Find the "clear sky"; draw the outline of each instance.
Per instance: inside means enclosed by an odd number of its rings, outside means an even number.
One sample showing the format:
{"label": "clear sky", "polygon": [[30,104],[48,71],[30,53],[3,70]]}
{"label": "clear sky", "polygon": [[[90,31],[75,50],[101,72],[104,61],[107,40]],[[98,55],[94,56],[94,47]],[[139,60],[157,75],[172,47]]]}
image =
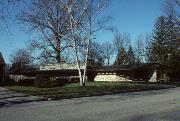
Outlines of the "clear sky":
{"label": "clear sky", "polygon": [[[161,11],[162,5],[162,4],[164,0],[112,0],[112,3],[108,10],[106,10],[108,15],[110,15],[115,19],[114,21],[114,25],[119,29],[121,33],[126,32],[130,33],[132,41],[132,42],[136,39],[138,35],[142,33],[143,34],[147,33],[152,32],[152,31],[156,18],[162,14],[162,9]],[[112,41],[114,34],[109,32],[108,33],[108,34],[101,33],[100,36],[101,39],[105,41]]]}
{"label": "clear sky", "polygon": [[[139,34],[144,33],[149,33],[152,31],[154,23],[156,18],[161,15],[161,7],[164,0],[112,0],[111,4],[109,7],[105,12],[106,14],[111,16],[114,19],[113,24],[115,26],[120,30],[121,33],[126,32],[130,33],[132,41],[133,42]],[[4,57],[6,62],[9,62],[10,53],[11,55],[15,49],[20,48],[26,47],[28,39],[29,40],[34,38],[36,37],[32,34],[26,33],[21,27],[23,26],[17,25],[12,25],[8,28],[10,28],[11,32],[4,31],[0,31],[0,50],[2,53]],[[114,34],[110,32],[102,32],[97,35],[96,40],[101,42],[104,41],[112,41],[113,39]]]}

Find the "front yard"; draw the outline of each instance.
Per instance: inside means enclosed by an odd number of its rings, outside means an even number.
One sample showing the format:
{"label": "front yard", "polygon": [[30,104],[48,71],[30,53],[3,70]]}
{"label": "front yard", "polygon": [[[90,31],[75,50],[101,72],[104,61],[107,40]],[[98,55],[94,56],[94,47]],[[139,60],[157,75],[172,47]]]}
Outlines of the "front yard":
{"label": "front yard", "polygon": [[53,88],[40,88],[21,86],[7,86],[6,88],[17,92],[29,94],[31,95],[40,96],[44,97],[45,100],[49,98],[56,99],[73,98],[77,97],[94,96],[100,95],[115,94],[129,92],[145,91],[150,90],[156,90],[161,89],[172,88],[177,87],[173,85],[161,84],[156,84],[150,83],[147,88],[146,83],[133,83],[127,82],[129,83],[121,82],[87,82],[86,85],[86,87],[81,87],[80,88],[79,83],[74,83],[65,85],[65,86]]}

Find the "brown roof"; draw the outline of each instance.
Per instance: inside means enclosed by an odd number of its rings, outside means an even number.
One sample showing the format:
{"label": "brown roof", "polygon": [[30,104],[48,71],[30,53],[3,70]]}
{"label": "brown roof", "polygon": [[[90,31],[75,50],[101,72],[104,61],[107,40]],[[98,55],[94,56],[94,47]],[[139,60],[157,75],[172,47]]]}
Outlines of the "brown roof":
{"label": "brown roof", "polygon": [[158,66],[159,65],[152,63],[142,63],[144,64],[139,64],[125,65],[120,65],[106,66],[102,66],[96,67],[98,66],[94,67],[89,67],[89,69],[92,69],[98,71],[126,71],[130,70],[128,71],[133,70],[142,69],[157,68]]}
{"label": "brown roof", "polygon": [[1,52],[0,53],[0,64],[5,64],[5,62]]}

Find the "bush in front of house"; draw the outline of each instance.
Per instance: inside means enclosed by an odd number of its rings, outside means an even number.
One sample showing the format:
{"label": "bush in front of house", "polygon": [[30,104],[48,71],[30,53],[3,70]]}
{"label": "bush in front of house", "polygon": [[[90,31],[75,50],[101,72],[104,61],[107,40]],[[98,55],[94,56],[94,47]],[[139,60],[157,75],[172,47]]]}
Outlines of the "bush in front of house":
{"label": "bush in front of house", "polygon": [[9,75],[5,75],[5,86],[12,86],[16,85],[15,81],[12,79],[11,79]]}
{"label": "bush in front of house", "polygon": [[49,77],[48,75],[37,75],[35,81],[34,82],[34,86],[37,87],[41,88],[45,87],[49,87],[51,85],[48,85]]}
{"label": "bush in front of house", "polygon": [[34,85],[35,87],[44,88],[59,87],[61,87],[65,85],[65,84],[74,83],[78,83],[79,81],[79,77],[75,76],[70,77],[68,76],[59,76],[61,77],[56,76],[52,76],[48,74],[38,74],[36,77],[35,82],[34,80]]}
{"label": "bush in front of house", "polygon": [[14,80],[16,79],[11,78],[10,75],[7,74],[5,77],[5,86],[34,86],[34,82],[36,80],[31,78],[30,80],[30,78],[28,79],[29,78],[24,79],[26,78],[22,79],[20,79],[16,81]]}
{"label": "bush in front of house", "polygon": [[33,86],[34,85],[34,81],[36,80],[33,79],[22,79],[24,80],[20,80],[17,82],[16,83],[17,86]]}
{"label": "bush in front of house", "polygon": [[37,75],[35,81],[34,82],[34,86],[40,88],[45,88],[58,87],[63,86],[67,80],[61,80],[57,79],[54,77],[50,77],[49,75],[41,74],[39,75]]}

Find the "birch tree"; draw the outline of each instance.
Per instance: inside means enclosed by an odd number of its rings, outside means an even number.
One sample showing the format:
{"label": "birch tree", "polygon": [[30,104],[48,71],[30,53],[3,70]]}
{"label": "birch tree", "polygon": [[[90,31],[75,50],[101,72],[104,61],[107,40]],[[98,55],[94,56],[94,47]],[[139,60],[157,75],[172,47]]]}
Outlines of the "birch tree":
{"label": "birch tree", "polygon": [[[101,22],[96,19],[97,14],[99,14],[101,10],[105,7],[107,1],[101,0],[73,0],[75,1],[70,0],[67,4],[67,9],[69,17],[69,27],[71,31],[70,34],[69,38],[72,42],[72,48],[74,53],[74,57],[76,61],[77,68],[79,73],[80,83],[81,86],[85,86],[86,79],[87,63],[89,55],[90,46],[92,42],[92,37],[94,33],[100,30],[104,27],[104,23],[107,23],[104,21],[108,21],[108,18],[107,20],[105,19],[103,20],[104,22],[101,21]],[[83,46],[85,46],[84,50],[85,52],[85,56],[83,64],[83,67],[81,67],[80,57],[79,59],[80,52],[77,50]],[[95,29],[92,27],[95,26]]]}

